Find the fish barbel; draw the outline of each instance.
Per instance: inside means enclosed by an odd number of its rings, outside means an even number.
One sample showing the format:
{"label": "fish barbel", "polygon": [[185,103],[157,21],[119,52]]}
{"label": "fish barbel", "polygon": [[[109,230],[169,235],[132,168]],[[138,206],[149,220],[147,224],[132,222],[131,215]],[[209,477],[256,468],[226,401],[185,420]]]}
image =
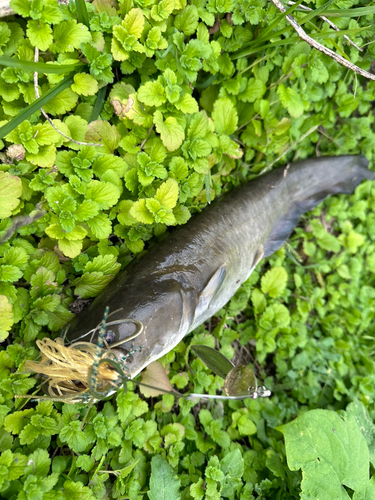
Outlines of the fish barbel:
{"label": "fish barbel", "polygon": [[[149,364],[173,349],[184,336],[200,325],[223,307],[247,278],[261,259],[270,255],[283,245],[302,214],[312,209],[329,195],[337,193],[352,193],[357,185],[364,179],[375,179],[375,174],[367,169],[367,160],[360,156],[341,156],[306,160],[278,168],[249,182],[221,197],[184,225],[175,229],[162,241],[153,245],[148,252],[121,272],[84,312],[73,321],[67,336],[70,341],[97,342],[98,334],[105,307],[109,305],[111,313],[108,318],[108,341],[112,339],[113,351],[120,359],[129,351],[133,353],[126,361],[126,368],[131,379]],[[128,320],[137,320],[143,324],[143,332],[131,343],[127,338],[135,333],[138,327]]]}

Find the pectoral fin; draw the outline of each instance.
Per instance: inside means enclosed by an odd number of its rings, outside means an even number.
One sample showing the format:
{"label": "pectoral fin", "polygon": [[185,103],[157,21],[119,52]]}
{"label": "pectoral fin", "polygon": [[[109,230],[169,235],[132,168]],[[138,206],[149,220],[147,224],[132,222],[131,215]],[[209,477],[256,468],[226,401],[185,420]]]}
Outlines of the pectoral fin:
{"label": "pectoral fin", "polygon": [[200,317],[201,313],[207,310],[212,300],[224,281],[226,275],[226,271],[227,267],[225,262],[217,269],[205,287],[202,291],[199,296],[198,304],[196,309],[195,318]]}
{"label": "pectoral fin", "polygon": [[264,249],[263,245],[260,245],[257,250],[255,255],[251,271],[252,272],[260,261],[264,256]]}

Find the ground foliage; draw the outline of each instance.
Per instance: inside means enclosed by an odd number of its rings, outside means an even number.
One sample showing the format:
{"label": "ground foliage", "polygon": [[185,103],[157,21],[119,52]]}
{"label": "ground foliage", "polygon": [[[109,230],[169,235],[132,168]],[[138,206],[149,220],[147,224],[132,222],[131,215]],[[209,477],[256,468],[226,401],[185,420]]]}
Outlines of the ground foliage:
{"label": "ground foliage", "polygon": [[[274,394],[270,399],[195,404],[169,395],[148,400],[138,395],[132,382],[108,401],[90,407],[49,402],[34,403],[13,397],[38,390],[36,379],[22,373],[22,360],[37,358],[35,339],[56,335],[73,316],[69,306],[77,295],[85,299],[96,296],[131,259],[170,226],[185,223],[211,199],[255,176],[292,146],[280,163],[314,156],[364,153],[372,164],[375,147],[373,106],[375,82],[363,80],[297,39],[271,2],[260,0],[120,0],[96,0],[85,9],[82,1],[59,6],[55,0],[11,0],[17,16],[0,22],[0,49],[3,56],[32,63],[36,46],[42,63],[71,66],[64,72],[38,74],[39,95],[62,83],[74,64],[84,62],[68,87],[43,106],[57,128],[75,140],[102,146],[80,146],[58,134],[37,110],[4,137],[0,179],[0,238],[15,224],[16,232],[0,246],[0,334],[3,345],[0,352],[0,497],[27,500],[126,498],[135,499],[286,499],[301,498],[374,498],[374,483],[369,480],[369,463],[374,464],[374,427],[373,300],[375,296],[375,185],[365,181],[352,196],[334,196],[303,218],[288,244],[260,265],[223,311],[161,359],[172,383],[180,390],[215,393],[223,383],[190,353],[189,344],[205,344],[218,349],[229,358],[251,364]],[[335,12],[334,22],[365,50],[362,54],[315,17],[303,25],[307,32],[368,71],[375,54],[373,13],[353,8],[369,7],[365,1],[341,0],[327,7]],[[35,100],[33,72],[9,65],[0,72],[1,126]],[[39,213],[43,216],[22,227],[17,217]],[[316,439],[311,443],[300,438],[306,428]],[[347,458],[344,465],[332,459],[330,451]],[[315,462],[311,462],[312,448],[319,446]],[[305,12],[292,13],[301,23]],[[307,3],[314,10],[324,2]]]}

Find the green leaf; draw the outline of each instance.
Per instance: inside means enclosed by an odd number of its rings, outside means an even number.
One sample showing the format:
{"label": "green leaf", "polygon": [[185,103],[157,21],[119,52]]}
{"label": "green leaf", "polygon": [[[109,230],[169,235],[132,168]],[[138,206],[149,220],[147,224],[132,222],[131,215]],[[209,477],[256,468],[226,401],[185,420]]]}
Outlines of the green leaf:
{"label": "green leaf", "polygon": [[341,245],[338,239],[333,235],[324,231],[324,233],[321,237],[317,238],[317,242],[319,246],[325,250],[330,251],[337,253],[341,250]]}
{"label": "green leaf", "polygon": [[300,97],[298,93],[293,89],[289,87],[287,88],[281,83],[277,88],[277,93],[282,104],[288,111],[290,115],[294,118],[299,118],[303,114],[304,110],[304,106]]}
{"label": "green leaf", "polygon": [[140,398],[137,394],[130,392],[125,392],[121,389],[117,394],[116,400],[117,404],[117,412],[119,419],[123,425],[125,424],[130,416],[137,418],[148,411],[148,404]]}
{"label": "green leaf", "polygon": [[120,191],[118,187],[113,184],[108,182],[100,181],[93,180],[88,183],[86,194],[86,198],[93,201],[97,203],[101,209],[108,209],[116,204],[120,196]]}
{"label": "green leaf", "polygon": [[157,81],[147,82],[139,88],[137,95],[139,100],[149,106],[160,106],[166,102],[166,98],[163,86]]}
{"label": "green leaf", "polygon": [[262,278],[261,283],[261,289],[264,294],[269,293],[270,297],[275,298],[281,296],[286,286],[288,275],[284,267],[274,267],[268,271]]}
{"label": "green leaf", "polygon": [[190,95],[188,94],[184,94],[184,96],[174,103],[175,107],[182,112],[188,114],[193,114],[198,112],[199,110],[198,104],[196,100]]}
{"label": "green leaf", "polygon": [[175,180],[170,178],[159,187],[156,192],[155,198],[164,208],[171,209],[175,207],[177,202],[179,193],[178,184]]}
{"label": "green leaf", "polygon": [[88,225],[94,237],[100,240],[108,239],[112,231],[112,224],[107,215],[100,213],[87,221],[87,225]]}
{"label": "green leaf", "polygon": [[82,240],[86,236],[87,232],[82,226],[75,226],[70,232],[66,231],[62,228],[60,224],[53,224],[47,227],[46,232],[50,237],[58,240],[64,238],[70,241],[75,241]]}
{"label": "green leaf", "polygon": [[350,499],[342,485],[354,490],[360,490],[369,479],[369,451],[365,440],[353,416],[341,418],[333,411],[317,409],[305,413],[286,425],[279,427],[285,438],[288,465],[291,470],[302,469],[304,474],[301,486],[303,496],[309,497],[312,495],[322,500],[341,499]]}
{"label": "green leaf", "polygon": [[81,422],[76,420],[63,427],[59,433],[59,437],[63,443],[67,443],[70,448],[76,453],[83,452],[87,446],[87,440],[85,435],[81,429]]}
{"label": "green leaf", "polygon": [[24,270],[26,266],[29,259],[28,253],[24,248],[20,247],[12,247],[4,253],[3,260],[4,264],[12,265],[20,268]]}
{"label": "green leaf", "polygon": [[151,15],[154,20],[160,22],[169,17],[169,16],[175,8],[175,1],[173,0],[161,0],[158,4],[153,6],[151,10]]}
{"label": "green leaf", "polygon": [[174,156],[171,160],[169,167],[170,172],[173,174],[173,178],[174,178],[178,181],[184,180],[187,177],[188,173],[188,168],[183,158],[179,156]]}
{"label": "green leaf", "polygon": [[95,462],[93,458],[87,455],[82,455],[77,458],[77,466],[88,472],[93,468]]}
{"label": "green leaf", "polygon": [[31,287],[30,294],[31,298],[43,297],[43,296],[55,292],[57,284],[54,281],[55,277],[54,273],[50,270],[42,266],[40,266],[30,280]]}
{"label": "green leaf", "polygon": [[77,257],[81,252],[83,245],[83,241],[81,240],[70,240],[66,238],[62,238],[58,240],[58,245],[59,249],[63,252],[64,255],[72,259],[73,258]]}
{"label": "green leaf", "polygon": [[112,125],[106,121],[98,120],[92,122],[88,125],[88,129],[85,137],[85,141],[93,143],[102,144],[102,146],[97,148],[97,150],[104,153],[108,153],[112,154],[118,146],[121,139],[121,136],[116,127],[117,126]]}
{"label": "green leaf", "polygon": [[2,342],[8,337],[10,329],[13,325],[14,321],[13,311],[12,310],[12,306],[9,302],[8,298],[4,295],[0,295],[0,341]]}
{"label": "green leaf", "polygon": [[[90,488],[85,486],[79,481],[73,481],[69,479],[63,483],[64,493],[64,498],[71,500],[96,500],[96,497]],[[60,496],[59,498],[56,500],[60,500]]]}
{"label": "green leaf", "polygon": [[117,216],[117,218],[120,223],[121,224],[130,226],[138,224],[137,220],[133,217],[130,214],[130,210],[134,202],[130,200],[123,200],[119,203],[118,208],[119,212]]}
{"label": "green leaf", "polygon": [[22,272],[18,267],[10,265],[4,265],[0,266],[0,281],[7,282],[15,282],[19,280],[22,276]]}
{"label": "green leaf", "polygon": [[155,221],[153,216],[148,209],[146,205],[146,201],[145,199],[141,199],[139,200],[133,204],[129,211],[130,215],[136,220],[145,224],[151,224]]}
{"label": "green leaf", "polygon": [[164,145],[170,151],[174,151],[180,147],[185,137],[184,129],[177,120],[173,117],[169,117],[163,122],[163,114],[159,111],[155,111],[153,119],[157,131],[160,135]]}
{"label": "green leaf", "polygon": [[122,23],[123,26],[126,30],[129,35],[133,35],[135,38],[139,39],[143,31],[144,25],[144,16],[142,10],[139,8],[132,8],[125,17]]}
{"label": "green leaf", "polygon": [[346,409],[346,415],[354,417],[360,429],[366,440],[369,450],[370,457],[370,461],[373,465],[375,462],[375,426],[370,417],[368,411],[361,401],[356,400],[348,405]]}
{"label": "green leaf", "polygon": [[261,79],[250,78],[247,85],[246,90],[238,95],[238,98],[243,101],[253,103],[261,99],[264,95],[267,89],[265,84]]}
{"label": "green leaf", "polygon": [[183,33],[188,36],[194,34],[196,31],[198,26],[199,16],[198,11],[195,5],[187,5],[183,11],[183,12],[179,14],[175,17],[174,24],[177,29]]}
{"label": "green leaf", "polygon": [[361,489],[356,491],[353,496],[353,500],[371,500],[374,498],[375,494],[375,478],[373,475],[370,480],[371,481],[364,482]]}
{"label": "green leaf", "polygon": [[64,114],[69,111],[70,111],[76,106],[78,98],[77,94],[69,88],[65,88],[67,89],[62,90],[58,95],[48,101],[44,106],[44,110],[48,113],[54,115],[54,116]]}
{"label": "green leaf", "polygon": [[203,345],[191,345],[191,348],[195,355],[199,357],[204,364],[212,371],[217,375],[224,379],[233,368],[234,366],[231,361],[218,351],[210,347]]}
{"label": "green leaf", "polygon": [[104,175],[109,171],[113,171],[117,173],[121,178],[129,167],[125,161],[121,158],[117,156],[110,154],[100,154],[95,160],[92,166],[94,174],[100,178]]}
{"label": "green leaf", "polygon": [[101,272],[105,275],[109,275],[113,276],[119,272],[120,268],[120,264],[116,262],[116,257],[112,255],[105,255],[103,256],[101,255],[94,258],[93,261],[87,263],[84,270],[86,272],[92,273],[93,272]]}
{"label": "green leaf", "polygon": [[237,449],[232,451],[225,455],[220,464],[220,468],[229,479],[241,479],[244,473],[244,460],[242,455],[239,449]]}
{"label": "green leaf", "polygon": [[28,467],[38,476],[44,477],[48,475],[51,463],[51,459],[49,457],[48,450],[38,449],[28,457],[30,462],[33,464],[28,463]]}
{"label": "green leaf", "polygon": [[150,500],[181,500],[180,489],[181,481],[175,473],[165,458],[164,458],[159,455],[152,456],[151,465],[150,488],[148,495]]}
{"label": "green leaf", "polygon": [[0,171],[0,218],[4,219],[11,216],[13,210],[19,206],[20,202],[19,198],[22,194],[22,183],[20,178],[12,175],[7,172]]}
{"label": "green leaf", "polygon": [[76,285],[75,291],[74,293],[84,299],[97,296],[102,290],[104,290],[114,277],[114,274],[105,275],[103,272],[93,272],[89,273],[84,273],[81,277],[74,281],[74,285]]}
{"label": "green leaf", "polygon": [[180,225],[184,224],[191,218],[191,214],[186,206],[178,205],[173,210],[173,214],[175,218],[176,222],[176,224]]}
{"label": "green leaf", "polygon": [[59,24],[54,26],[53,33],[55,42],[50,47],[51,52],[56,53],[74,52],[74,50],[80,48],[81,44],[86,43],[91,41],[91,35],[86,25],[78,23],[74,20],[67,20],[69,21],[64,21]]}
{"label": "green leaf", "polygon": [[84,200],[78,207],[74,214],[76,220],[81,221],[86,221],[98,215],[100,207],[99,206],[95,201],[89,200]]}
{"label": "green leaf", "polygon": [[71,87],[73,91],[79,95],[90,96],[95,95],[98,91],[98,84],[97,80],[90,75],[83,73],[79,73],[74,76],[74,83]]}
{"label": "green leaf", "polygon": [[28,23],[28,27],[26,31],[27,36],[30,40],[31,44],[38,48],[39,50],[46,51],[49,47],[53,41],[52,30],[48,24],[38,21],[29,20]]}
{"label": "green leaf", "polygon": [[214,107],[214,111],[212,113],[212,118],[215,124],[216,133],[230,135],[235,132],[238,122],[238,117],[237,112],[232,103],[229,99],[222,98],[215,101]]}

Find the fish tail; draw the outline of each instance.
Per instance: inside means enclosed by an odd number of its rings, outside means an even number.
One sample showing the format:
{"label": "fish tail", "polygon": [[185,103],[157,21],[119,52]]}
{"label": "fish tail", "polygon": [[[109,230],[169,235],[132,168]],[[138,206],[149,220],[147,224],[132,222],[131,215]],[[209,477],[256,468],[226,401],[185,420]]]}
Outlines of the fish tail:
{"label": "fish tail", "polygon": [[264,245],[264,257],[269,256],[281,247],[288,238],[301,215],[311,210],[328,196],[341,193],[352,193],[363,180],[375,180],[375,173],[367,169],[368,161],[364,156],[339,156],[337,157],[327,157],[302,161],[291,165],[290,170],[286,167],[278,168],[274,175],[278,177],[278,188],[283,191],[282,195],[290,200],[286,210],[280,210],[281,215],[275,222]]}

